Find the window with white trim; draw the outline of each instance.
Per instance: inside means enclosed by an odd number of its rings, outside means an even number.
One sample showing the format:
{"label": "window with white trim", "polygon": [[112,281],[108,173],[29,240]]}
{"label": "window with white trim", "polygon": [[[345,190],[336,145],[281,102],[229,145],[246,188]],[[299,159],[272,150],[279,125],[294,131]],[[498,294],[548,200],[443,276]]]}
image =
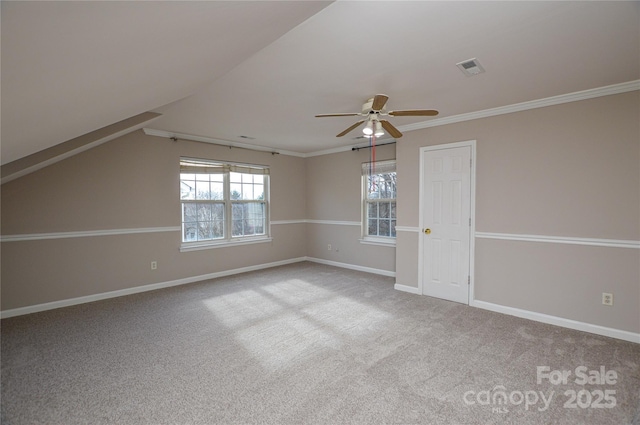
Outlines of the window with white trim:
{"label": "window with white trim", "polygon": [[254,239],[263,239],[268,237],[268,211],[269,193],[268,186],[269,168],[265,166],[233,163],[185,158],[180,159],[180,195],[182,214],[182,242],[186,244],[209,243],[208,244],[242,241]]}
{"label": "window with white trim", "polygon": [[363,205],[363,234],[364,240],[368,240],[393,243],[396,236],[396,196],[397,192],[396,173],[396,161],[392,160],[367,163],[362,163]]}

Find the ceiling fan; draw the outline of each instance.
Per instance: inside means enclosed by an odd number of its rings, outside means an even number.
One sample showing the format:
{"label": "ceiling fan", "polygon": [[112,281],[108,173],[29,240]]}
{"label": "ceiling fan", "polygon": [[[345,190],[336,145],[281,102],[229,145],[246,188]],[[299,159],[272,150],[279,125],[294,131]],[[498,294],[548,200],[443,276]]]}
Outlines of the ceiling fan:
{"label": "ceiling fan", "polygon": [[402,133],[386,119],[381,119],[381,117],[390,116],[436,116],[439,112],[435,110],[402,110],[388,111],[384,109],[389,96],[382,94],[378,94],[367,100],[362,107],[362,112],[356,113],[345,113],[319,114],[314,117],[330,117],[357,116],[366,117],[335,136],[342,137],[362,124],[366,122],[363,132],[366,137],[370,137],[374,136],[379,137],[385,134],[383,129],[387,131],[392,137],[397,138],[402,137]]}

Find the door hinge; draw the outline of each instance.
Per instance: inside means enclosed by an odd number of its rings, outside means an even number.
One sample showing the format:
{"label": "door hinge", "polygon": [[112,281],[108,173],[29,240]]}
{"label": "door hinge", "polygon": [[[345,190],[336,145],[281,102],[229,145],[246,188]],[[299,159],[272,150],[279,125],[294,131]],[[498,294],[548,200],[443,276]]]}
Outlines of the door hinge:
{"label": "door hinge", "polygon": [[468,285],[470,285],[470,274],[468,277]]}
{"label": "door hinge", "polygon": [[471,218],[469,218],[469,227],[471,227],[471,222],[472,224],[471,219]]}
{"label": "door hinge", "polygon": [[472,167],[472,158],[470,158],[470,167]]}

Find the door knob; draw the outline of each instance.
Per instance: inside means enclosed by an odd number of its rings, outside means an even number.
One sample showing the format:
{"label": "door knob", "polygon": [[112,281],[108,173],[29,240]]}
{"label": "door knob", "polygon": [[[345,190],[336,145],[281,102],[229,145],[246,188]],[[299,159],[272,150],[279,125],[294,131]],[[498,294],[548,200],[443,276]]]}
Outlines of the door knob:
{"label": "door knob", "polygon": [[431,229],[427,228],[424,230],[425,235],[426,234],[430,234],[431,233]]}

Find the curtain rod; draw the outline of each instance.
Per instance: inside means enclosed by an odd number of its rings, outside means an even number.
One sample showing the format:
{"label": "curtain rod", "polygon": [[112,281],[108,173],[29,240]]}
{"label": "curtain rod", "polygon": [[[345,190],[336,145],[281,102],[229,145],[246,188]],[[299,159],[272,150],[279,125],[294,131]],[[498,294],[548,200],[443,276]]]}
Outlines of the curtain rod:
{"label": "curtain rod", "polygon": [[[210,142],[205,142],[217,146],[227,147],[230,149],[240,149],[251,150],[259,152],[269,153],[272,155],[279,155],[280,153],[276,151],[272,151],[260,149],[256,149],[249,147],[238,146],[230,143],[229,144]],[[193,141],[197,141],[199,140],[183,139],[179,138],[175,136],[172,136],[168,138],[176,143],[178,140]]]}
{"label": "curtain rod", "polygon": [[[369,149],[373,147],[374,146],[364,146],[362,147],[354,147],[353,146],[352,151],[358,151],[362,149]],[[398,143],[395,141],[391,142],[389,142],[381,144],[377,144],[375,145],[376,147],[388,145]]]}

